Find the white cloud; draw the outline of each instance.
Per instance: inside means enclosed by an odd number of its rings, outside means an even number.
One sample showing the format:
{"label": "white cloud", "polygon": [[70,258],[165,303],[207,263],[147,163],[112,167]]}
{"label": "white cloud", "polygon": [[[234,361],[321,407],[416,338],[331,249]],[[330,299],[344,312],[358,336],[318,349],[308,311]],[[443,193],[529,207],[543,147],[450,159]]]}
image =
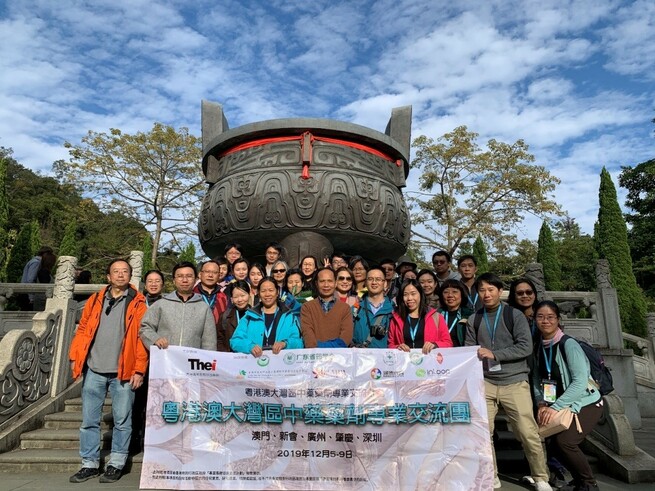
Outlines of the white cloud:
{"label": "white cloud", "polygon": [[623,74],[631,75],[650,81],[655,80],[655,3],[648,0],[640,0],[635,2],[631,2],[617,11],[615,22],[601,31],[602,38],[607,53],[610,58],[605,67]]}
{"label": "white cloud", "polygon": [[[130,132],[149,130],[154,121],[188,127],[199,135],[201,98],[221,102],[231,126],[280,117],[334,117],[383,131],[394,106],[413,105],[414,135],[426,134],[435,138],[463,123],[481,134],[481,143],[492,137],[509,142],[524,138],[538,159],[563,180],[556,196],[588,232],[596,199],[599,164],[615,170],[621,162],[638,162],[652,156],[651,118],[655,95],[652,85],[655,61],[655,6],[650,1],[586,0],[481,1],[371,0],[365,2],[278,0],[267,2],[233,0],[187,3],[176,0],[95,0],[62,4],[44,0],[8,1],[0,22],[0,144],[14,148],[16,158],[28,167],[44,169],[67,153],[58,145],[65,140],[77,143],[88,130],[107,131],[111,126]],[[410,175],[409,186],[416,186],[417,176]]]}

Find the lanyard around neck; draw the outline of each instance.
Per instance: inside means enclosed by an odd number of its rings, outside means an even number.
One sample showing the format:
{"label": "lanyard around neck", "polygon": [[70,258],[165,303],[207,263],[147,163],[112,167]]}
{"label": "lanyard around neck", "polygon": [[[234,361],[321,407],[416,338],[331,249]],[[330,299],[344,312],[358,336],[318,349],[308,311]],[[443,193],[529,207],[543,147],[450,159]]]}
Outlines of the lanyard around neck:
{"label": "lanyard around neck", "polygon": [[416,326],[412,328],[411,318],[408,314],[407,319],[408,324],[413,347],[420,323],[420,317],[417,319]]}
{"label": "lanyard around neck", "polygon": [[[449,333],[452,332],[452,331],[455,326],[461,319],[461,309],[458,309],[455,317],[451,324],[449,326]],[[450,312],[446,312],[447,319],[450,320]]]}
{"label": "lanyard around neck", "polygon": [[542,351],[544,355],[544,358],[546,366],[546,370],[548,374],[548,378],[550,381],[552,372],[551,368],[552,368],[553,346],[553,341],[549,346],[548,354],[547,356],[546,351],[542,343]]}
{"label": "lanyard around neck", "polygon": [[487,329],[489,333],[492,345],[494,345],[495,335],[502,308],[502,304],[500,304],[496,313],[496,314],[493,326],[493,331],[488,319],[486,307],[484,310],[484,318]]}
{"label": "lanyard around neck", "polygon": [[277,306],[269,326],[266,326],[266,314],[262,313],[264,314],[265,332],[265,338],[268,343],[268,341],[270,336],[278,313],[278,309]]}

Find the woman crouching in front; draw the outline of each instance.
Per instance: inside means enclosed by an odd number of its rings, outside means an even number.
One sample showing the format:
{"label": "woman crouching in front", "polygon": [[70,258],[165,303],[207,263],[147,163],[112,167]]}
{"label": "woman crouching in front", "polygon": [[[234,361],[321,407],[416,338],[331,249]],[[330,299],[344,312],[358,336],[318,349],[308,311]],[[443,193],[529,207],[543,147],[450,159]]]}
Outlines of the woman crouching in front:
{"label": "woman crouching in front", "polygon": [[581,450],[579,445],[597,424],[603,413],[601,394],[591,378],[589,361],[579,343],[573,338],[565,336],[561,328],[559,307],[553,301],[542,301],[535,306],[534,316],[542,341],[535,346],[535,367],[532,373],[532,384],[538,408],[537,421],[540,426],[548,424],[558,411],[568,408],[577,415],[582,431],[579,433],[575,422],[567,429],[547,439],[546,443],[549,455],[557,456],[571,473],[574,479],[571,483],[561,489],[566,491],[599,490],[587,459]]}
{"label": "woman crouching in front", "polygon": [[245,315],[241,318],[230,341],[230,345],[233,351],[243,353],[250,353],[255,357],[261,356],[264,350],[270,350],[276,355],[283,349],[296,349],[303,348],[297,317],[283,305],[279,301],[279,287],[276,281],[270,277],[265,277],[259,284],[259,292],[260,304],[246,311]]}

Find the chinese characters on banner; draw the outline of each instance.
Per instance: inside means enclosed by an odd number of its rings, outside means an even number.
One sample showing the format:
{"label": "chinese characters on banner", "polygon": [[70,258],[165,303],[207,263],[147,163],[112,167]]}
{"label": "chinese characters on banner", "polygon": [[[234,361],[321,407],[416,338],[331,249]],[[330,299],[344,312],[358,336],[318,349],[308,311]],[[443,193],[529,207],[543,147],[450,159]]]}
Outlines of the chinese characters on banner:
{"label": "chinese characters on banner", "polygon": [[493,488],[493,465],[487,420],[482,369],[474,348],[436,349],[427,356],[417,351],[342,349],[286,350],[277,355],[267,352],[259,359],[249,355],[214,352],[173,346],[165,350],[151,350],[146,436],[140,487],[151,489],[289,489],[302,490],[385,489],[476,490]]}

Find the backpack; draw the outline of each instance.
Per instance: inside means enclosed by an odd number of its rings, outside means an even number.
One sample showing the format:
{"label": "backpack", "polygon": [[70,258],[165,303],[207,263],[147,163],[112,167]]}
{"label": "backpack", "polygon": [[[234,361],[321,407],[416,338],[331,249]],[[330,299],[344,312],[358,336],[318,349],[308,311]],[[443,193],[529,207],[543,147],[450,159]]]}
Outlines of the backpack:
{"label": "backpack", "polygon": [[564,362],[568,364],[564,347],[565,341],[570,338],[573,339],[580,345],[589,361],[591,376],[598,387],[600,394],[604,396],[610,393],[614,390],[613,384],[613,380],[610,369],[606,365],[603,357],[598,350],[586,342],[565,334],[560,341],[562,347],[561,352]]}

